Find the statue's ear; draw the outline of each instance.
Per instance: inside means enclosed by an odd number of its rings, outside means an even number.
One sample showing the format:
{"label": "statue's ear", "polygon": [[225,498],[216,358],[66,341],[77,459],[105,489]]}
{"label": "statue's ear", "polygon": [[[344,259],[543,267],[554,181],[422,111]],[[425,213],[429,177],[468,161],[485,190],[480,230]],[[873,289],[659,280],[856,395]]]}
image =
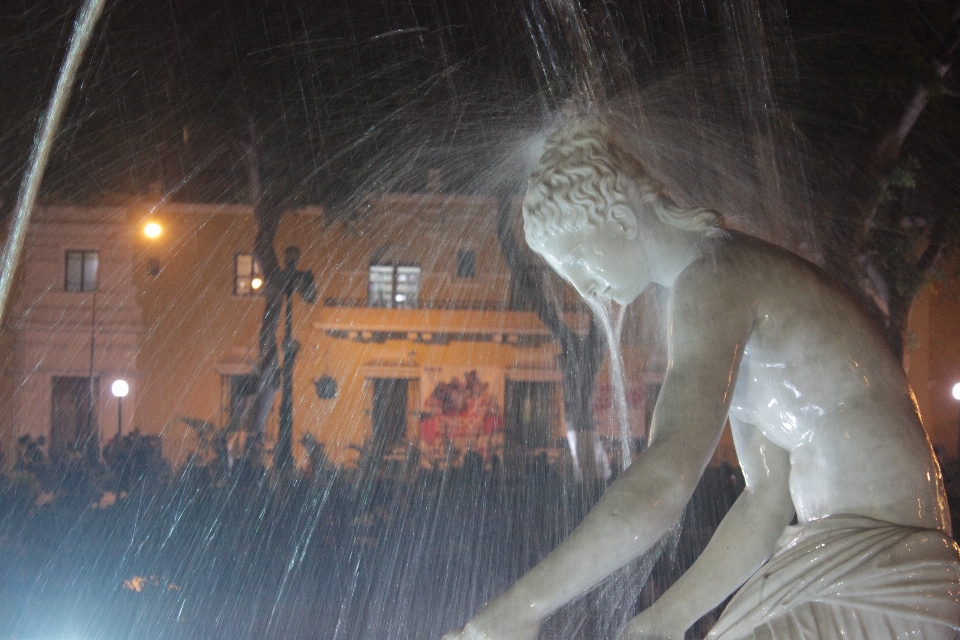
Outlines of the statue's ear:
{"label": "statue's ear", "polygon": [[636,214],[631,207],[625,204],[616,204],[609,209],[610,219],[617,224],[630,240],[635,239],[639,233],[639,226]]}

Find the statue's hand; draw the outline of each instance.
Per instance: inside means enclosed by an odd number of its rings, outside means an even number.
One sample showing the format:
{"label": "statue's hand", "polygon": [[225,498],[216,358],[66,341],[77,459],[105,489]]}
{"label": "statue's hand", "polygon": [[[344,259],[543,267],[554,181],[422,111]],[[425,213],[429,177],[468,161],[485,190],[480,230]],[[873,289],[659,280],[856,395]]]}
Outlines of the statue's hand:
{"label": "statue's hand", "polygon": [[648,609],[627,623],[617,636],[617,640],[683,640],[686,632],[686,625],[672,621],[659,619]]}
{"label": "statue's hand", "polygon": [[527,615],[505,596],[501,596],[491,602],[473,619],[461,630],[454,630],[445,635],[442,640],[537,640],[542,622]]}

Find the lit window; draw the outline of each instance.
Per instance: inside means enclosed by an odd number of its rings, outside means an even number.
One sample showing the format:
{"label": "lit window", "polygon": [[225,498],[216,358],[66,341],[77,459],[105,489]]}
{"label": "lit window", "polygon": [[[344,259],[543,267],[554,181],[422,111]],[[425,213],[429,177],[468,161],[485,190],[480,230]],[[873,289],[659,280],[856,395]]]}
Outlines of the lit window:
{"label": "lit window", "polygon": [[419,305],[420,267],[412,266],[370,265],[368,275],[368,307],[414,309]]}
{"label": "lit window", "polygon": [[470,279],[475,277],[476,273],[476,256],[474,251],[458,251],[457,256],[457,277]]}
{"label": "lit window", "polygon": [[98,251],[80,250],[67,250],[65,256],[65,280],[64,291],[69,292],[91,292],[96,291],[99,256]]}
{"label": "lit window", "polygon": [[258,262],[252,254],[237,254],[235,264],[234,295],[241,296],[258,296],[262,290],[264,282],[262,271]]}
{"label": "lit window", "polygon": [[368,306],[373,307],[387,308],[392,307],[393,283],[394,267],[390,266],[375,265],[371,265],[369,269],[368,282]]}

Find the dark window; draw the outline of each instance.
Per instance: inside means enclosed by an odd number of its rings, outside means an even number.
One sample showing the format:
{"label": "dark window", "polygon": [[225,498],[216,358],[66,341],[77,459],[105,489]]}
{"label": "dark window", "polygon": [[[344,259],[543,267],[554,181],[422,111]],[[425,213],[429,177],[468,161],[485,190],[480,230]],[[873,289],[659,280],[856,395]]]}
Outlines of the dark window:
{"label": "dark window", "polygon": [[262,270],[258,262],[252,254],[243,254],[236,254],[235,264],[234,295],[241,296],[255,296],[260,294],[264,283]]}
{"label": "dark window", "polygon": [[368,273],[368,307],[413,309],[418,308],[420,279],[421,272],[420,267],[414,266],[370,265]]}
{"label": "dark window", "polygon": [[69,292],[92,292],[96,290],[99,258],[98,251],[82,250],[67,250],[65,256],[65,280],[64,291]]}
{"label": "dark window", "polygon": [[474,278],[476,274],[476,256],[474,251],[458,251],[457,256],[457,278]]}

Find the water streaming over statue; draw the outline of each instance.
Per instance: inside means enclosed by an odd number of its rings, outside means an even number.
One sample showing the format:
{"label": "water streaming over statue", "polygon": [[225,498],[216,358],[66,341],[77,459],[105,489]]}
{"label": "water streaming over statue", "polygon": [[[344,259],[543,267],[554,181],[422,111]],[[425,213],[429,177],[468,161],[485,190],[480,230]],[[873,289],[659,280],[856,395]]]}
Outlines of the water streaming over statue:
{"label": "water streaming over statue", "polygon": [[622,332],[625,315],[625,307],[611,302],[591,296],[586,301],[595,317],[603,326],[609,352],[610,378],[614,394],[614,400],[622,454],[622,466],[624,470],[632,464],[632,456],[633,436],[629,419],[626,391],[626,380],[621,342]]}

